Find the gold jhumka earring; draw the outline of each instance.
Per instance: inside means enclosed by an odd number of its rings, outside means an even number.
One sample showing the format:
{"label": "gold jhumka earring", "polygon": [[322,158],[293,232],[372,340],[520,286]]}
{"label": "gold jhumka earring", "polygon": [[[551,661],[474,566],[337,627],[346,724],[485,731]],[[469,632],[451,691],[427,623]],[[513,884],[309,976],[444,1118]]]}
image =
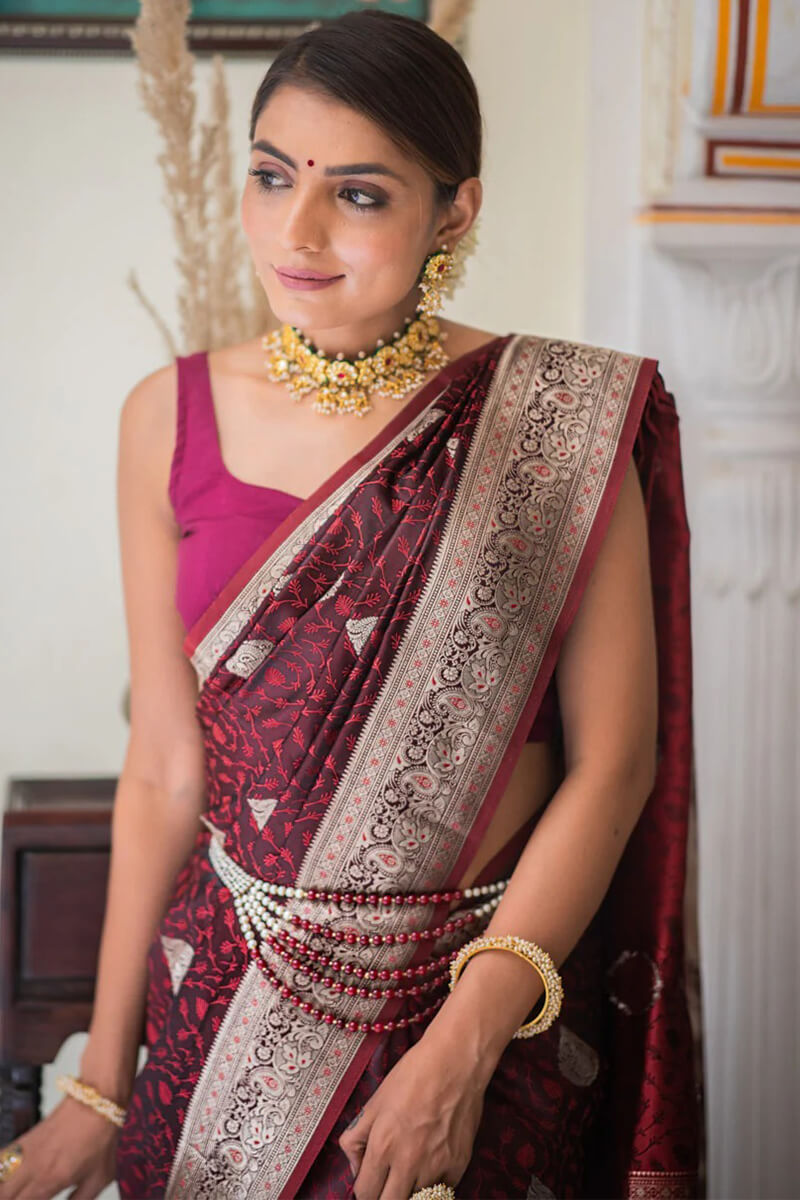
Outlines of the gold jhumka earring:
{"label": "gold jhumka earring", "polygon": [[263,337],[262,344],[267,356],[265,362],[268,377],[275,382],[286,382],[295,400],[316,389],[317,395],[312,407],[321,412],[352,412],[363,417],[372,407],[367,396],[371,389],[398,399],[423,384],[428,374],[445,366],[449,360],[442,344],[447,335],[441,331],[435,315],[452,287],[452,281],[460,263],[445,243],[440,249],[426,255],[418,282],[423,295],[412,318],[406,318],[405,329],[396,331],[389,342],[379,339],[372,354],[360,352],[355,359],[347,359],[342,352],[331,358],[315,348],[298,328],[286,324]]}

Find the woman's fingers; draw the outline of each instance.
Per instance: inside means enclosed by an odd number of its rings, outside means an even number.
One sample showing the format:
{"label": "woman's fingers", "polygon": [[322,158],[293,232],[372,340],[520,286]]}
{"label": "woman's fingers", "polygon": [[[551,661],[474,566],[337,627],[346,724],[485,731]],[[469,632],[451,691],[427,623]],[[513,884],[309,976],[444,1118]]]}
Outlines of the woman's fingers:
{"label": "woman's fingers", "polygon": [[379,1195],[379,1200],[408,1200],[415,1189],[416,1172],[413,1166],[393,1162],[391,1166],[383,1188]]}
{"label": "woman's fingers", "polygon": [[350,1123],[339,1139],[339,1144],[347,1158],[354,1177],[358,1175],[365,1150],[371,1121],[366,1109],[362,1109]]}
{"label": "woman's fingers", "polygon": [[100,1193],[105,1185],[101,1180],[94,1176],[90,1176],[69,1194],[68,1200],[94,1200]]}
{"label": "woman's fingers", "polygon": [[377,1139],[373,1136],[367,1142],[360,1168],[356,1177],[353,1190],[356,1200],[377,1200],[382,1194],[389,1171],[388,1155],[376,1145]]}

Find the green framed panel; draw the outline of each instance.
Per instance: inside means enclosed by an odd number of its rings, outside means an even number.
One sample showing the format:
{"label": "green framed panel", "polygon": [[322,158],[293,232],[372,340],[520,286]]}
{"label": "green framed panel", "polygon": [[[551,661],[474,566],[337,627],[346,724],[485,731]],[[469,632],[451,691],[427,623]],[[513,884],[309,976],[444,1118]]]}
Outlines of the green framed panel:
{"label": "green framed panel", "polygon": [[[221,51],[237,54],[262,54],[272,52],[313,23],[334,18],[348,11],[379,8],[425,21],[429,20],[431,0],[192,0],[189,39],[190,48],[196,53]],[[15,51],[89,53],[130,53],[129,31],[139,11],[139,0],[0,0],[0,49]]]}

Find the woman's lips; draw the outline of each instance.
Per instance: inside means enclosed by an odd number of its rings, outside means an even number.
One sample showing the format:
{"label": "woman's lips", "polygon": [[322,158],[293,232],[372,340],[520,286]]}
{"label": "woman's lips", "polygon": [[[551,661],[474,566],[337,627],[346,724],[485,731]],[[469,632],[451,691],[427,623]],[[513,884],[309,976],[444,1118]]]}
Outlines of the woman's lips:
{"label": "woman's lips", "polygon": [[308,278],[301,278],[287,274],[276,268],[276,274],[284,286],[292,290],[318,290],[327,287],[344,277],[340,275],[322,279]]}

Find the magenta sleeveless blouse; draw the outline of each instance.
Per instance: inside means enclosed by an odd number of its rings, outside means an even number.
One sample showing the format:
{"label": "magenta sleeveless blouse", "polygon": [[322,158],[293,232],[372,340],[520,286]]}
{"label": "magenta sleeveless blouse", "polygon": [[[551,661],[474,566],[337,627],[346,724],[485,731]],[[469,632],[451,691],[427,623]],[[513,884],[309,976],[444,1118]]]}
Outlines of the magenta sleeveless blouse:
{"label": "magenta sleeveless blouse", "polygon": [[[187,356],[177,356],[177,410],[176,435],[169,482],[169,497],[180,531],[177,566],[176,605],[188,632],[237,570],[281,522],[302,502],[301,498],[278,489],[246,483],[230,473],[223,463],[212,395],[207,353],[203,351]],[[553,675],[526,741],[548,741],[560,728],[557,692]]]}

